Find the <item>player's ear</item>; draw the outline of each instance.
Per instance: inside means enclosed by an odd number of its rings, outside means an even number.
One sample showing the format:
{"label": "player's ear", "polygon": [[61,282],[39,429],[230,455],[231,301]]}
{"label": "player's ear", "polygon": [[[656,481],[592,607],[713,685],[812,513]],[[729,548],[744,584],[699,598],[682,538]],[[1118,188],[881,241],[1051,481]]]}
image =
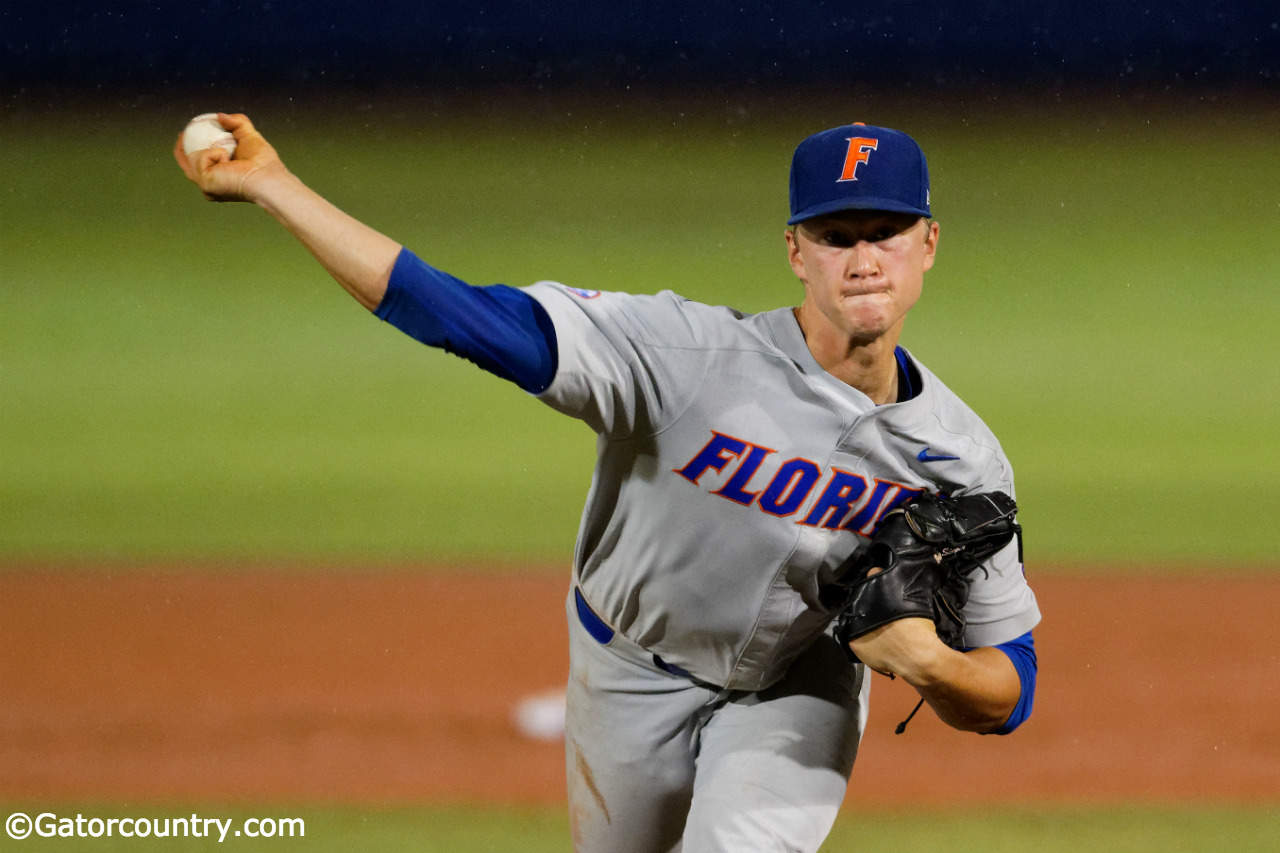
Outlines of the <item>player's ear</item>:
{"label": "player's ear", "polygon": [[802,281],[805,279],[804,270],[804,263],[799,251],[799,245],[796,226],[792,226],[785,229],[784,236],[788,250],[788,260],[793,271]]}
{"label": "player's ear", "polygon": [[939,225],[935,220],[926,219],[926,230],[924,236],[924,249],[925,251],[923,269],[927,271],[933,266],[935,260],[940,231]]}

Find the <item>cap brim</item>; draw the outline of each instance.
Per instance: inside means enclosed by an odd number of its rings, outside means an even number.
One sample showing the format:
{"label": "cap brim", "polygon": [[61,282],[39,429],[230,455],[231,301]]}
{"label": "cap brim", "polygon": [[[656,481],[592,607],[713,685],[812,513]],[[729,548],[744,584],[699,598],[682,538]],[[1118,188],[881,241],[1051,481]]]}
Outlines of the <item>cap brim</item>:
{"label": "cap brim", "polygon": [[870,210],[900,213],[908,213],[926,217],[932,216],[929,209],[911,205],[898,199],[867,197],[851,197],[834,200],[809,207],[795,214],[787,220],[787,225],[795,225],[805,220],[832,213],[849,210]]}

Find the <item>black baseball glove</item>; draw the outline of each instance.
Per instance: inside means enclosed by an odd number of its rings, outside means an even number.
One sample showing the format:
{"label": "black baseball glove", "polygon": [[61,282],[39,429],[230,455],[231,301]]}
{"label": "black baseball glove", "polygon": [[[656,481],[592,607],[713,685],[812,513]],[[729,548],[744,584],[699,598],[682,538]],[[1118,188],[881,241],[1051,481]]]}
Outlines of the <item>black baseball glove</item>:
{"label": "black baseball glove", "polygon": [[922,493],[886,514],[868,544],[857,551],[837,570],[837,584],[825,591],[829,603],[841,608],[835,622],[835,636],[847,650],[849,641],[891,621],[911,617],[932,619],[940,639],[953,648],[961,649],[966,622],[961,611],[968,599],[970,575],[1017,534],[1021,551],[1020,527],[1015,520],[1016,503],[1002,491],[951,497]]}

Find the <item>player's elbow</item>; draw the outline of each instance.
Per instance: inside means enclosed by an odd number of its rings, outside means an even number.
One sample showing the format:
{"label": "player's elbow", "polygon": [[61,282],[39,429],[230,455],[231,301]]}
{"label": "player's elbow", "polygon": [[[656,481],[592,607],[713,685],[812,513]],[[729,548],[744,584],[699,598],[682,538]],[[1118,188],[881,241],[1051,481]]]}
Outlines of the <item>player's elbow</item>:
{"label": "player's elbow", "polygon": [[1029,716],[1034,692],[1034,673],[1029,679],[1007,649],[999,646],[973,649],[964,654],[964,665],[950,689],[942,692],[932,703],[940,718],[950,726],[959,730],[987,734],[1008,734],[1017,728]]}
{"label": "player's elbow", "polygon": [[1018,676],[1018,692],[1016,701],[1001,724],[984,732],[1003,735],[1010,734],[1025,722],[1032,714],[1038,669],[1038,661],[1031,632],[1027,632],[1019,638],[996,647],[1008,657]]}
{"label": "player's elbow", "polygon": [[938,715],[947,725],[958,730],[983,734],[1008,734],[1018,724],[1008,727],[1016,712],[1017,699],[1006,701],[985,699],[977,701],[971,701],[961,704],[951,704],[941,707],[935,706]]}
{"label": "player's elbow", "polygon": [[981,730],[980,733],[987,734],[1008,735],[1021,726],[1031,715],[1033,706],[1034,684],[1029,691],[1024,690],[1019,697],[1018,701],[1011,710],[998,725]]}
{"label": "player's elbow", "polygon": [[1020,726],[1026,720],[1026,716],[1019,716],[1016,712],[1016,708],[1005,715],[991,717],[980,727],[972,730],[980,734],[988,734],[1005,735],[1010,734]]}

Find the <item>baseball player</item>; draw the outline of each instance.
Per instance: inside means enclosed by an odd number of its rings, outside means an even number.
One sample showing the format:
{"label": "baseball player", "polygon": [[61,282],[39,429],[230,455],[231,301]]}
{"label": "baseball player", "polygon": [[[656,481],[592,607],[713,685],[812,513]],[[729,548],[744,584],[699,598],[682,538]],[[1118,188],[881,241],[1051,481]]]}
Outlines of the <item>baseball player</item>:
{"label": "baseball player", "polygon": [[[218,115],[239,144],[234,159],[219,147],[175,158],[209,199],[253,201],[282,223],[365,309],[417,339],[467,358],[597,431],[598,460],[580,526],[566,608],[570,629],[570,676],[567,689],[566,764],[573,840],[579,851],[812,851],[818,849],[837,816],[867,717],[871,669],[907,680],[943,721],[960,730],[1008,734],[1030,715],[1037,667],[1031,631],[1041,618],[1014,541],[1000,547],[963,581],[960,648],[945,645],[928,614],[897,618],[839,641],[831,625],[844,605],[826,593],[916,496],[1013,494],[1012,470],[997,440],[979,418],[928,369],[898,344],[907,313],[916,302],[939,246],[939,225],[931,219],[927,162],[914,140],[899,131],[856,124],[817,133],[799,144],[792,161],[786,252],[804,293],[798,305],[752,315],[687,300],[671,292],[637,296],[541,281],[525,288],[471,286],[426,264],[404,247],[335,208],[292,175],[245,115]],[[866,573],[890,578],[894,557]]]}

